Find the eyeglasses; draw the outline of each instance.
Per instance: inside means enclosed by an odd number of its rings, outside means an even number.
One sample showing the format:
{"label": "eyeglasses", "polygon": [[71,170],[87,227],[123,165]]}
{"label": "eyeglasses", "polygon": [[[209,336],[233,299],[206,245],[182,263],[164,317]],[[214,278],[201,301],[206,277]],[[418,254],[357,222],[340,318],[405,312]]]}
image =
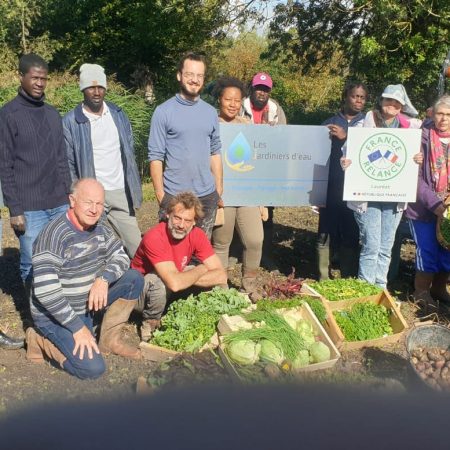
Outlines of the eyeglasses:
{"label": "eyeglasses", "polygon": [[446,113],[438,112],[434,114],[436,118],[440,118],[439,119],[446,117],[444,118],[450,119],[450,113]]}
{"label": "eyeglasses", "polygon": [[103,202],[85,201],[80,201],[80,202],[86,209],[90,209],[94,207],[94,206],[99,209],[100,209],[104,208],[105,204]]}
{"label": "eyeglasses", "polygon": [[189,80],[197,79],[199,81],[203,81],[205,76],[204,74],[195,74],[191,72],[185,72],[181,75],[183,75],[183,77]]}

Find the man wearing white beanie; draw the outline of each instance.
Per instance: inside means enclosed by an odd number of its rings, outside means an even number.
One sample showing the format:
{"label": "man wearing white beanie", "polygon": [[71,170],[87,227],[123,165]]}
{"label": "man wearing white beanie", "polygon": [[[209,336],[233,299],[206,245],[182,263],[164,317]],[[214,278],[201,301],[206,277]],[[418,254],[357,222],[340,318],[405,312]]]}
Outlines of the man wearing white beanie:
{"label": "man wearing white beanie", "polygon": [[105,188],[105,212],[109,223],[122,240],[129,256],[133,257],[141,239],[141,234],[135,215],[135,209],[140,207],[142,202],[142,193],[141,182],[135,159],[133,137],[130,123],[124,111],[114,103],[103,101],[108,87],[104,68],[96,64],[83,64],[80,68],[79,85],[85,99],[73,110],[68,112],[63,119],[64,131],[71,174],[73,180],[92,177],[101,182]]}

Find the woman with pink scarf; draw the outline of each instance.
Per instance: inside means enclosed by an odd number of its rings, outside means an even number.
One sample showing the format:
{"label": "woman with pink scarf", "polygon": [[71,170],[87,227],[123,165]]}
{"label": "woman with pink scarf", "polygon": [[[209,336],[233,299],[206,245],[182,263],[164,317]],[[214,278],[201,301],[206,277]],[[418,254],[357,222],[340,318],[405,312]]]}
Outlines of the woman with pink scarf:
{"label": "woman with pink scarf", "polygon": [[417,302],[422,304],[427,311],[431,307],[437,308],[436,300],[450,304],[450,296],[446,288],[447,281],[450,274],[450,252],[441,246],[436,237],[436,224],[437,218],[443,216],[446,209],[444,201],[450,194],[450,156],[449,152],[450,134],[450,95],[444,95],[435,104],[433,108],[433,121],[423,130],[422,139],[422,149],[424,160],[419,172],[419,182],[416,202],[409,205],[406,211],[406,215],[409,219],[412,234],[416,243],[416,268],[414,297]]}

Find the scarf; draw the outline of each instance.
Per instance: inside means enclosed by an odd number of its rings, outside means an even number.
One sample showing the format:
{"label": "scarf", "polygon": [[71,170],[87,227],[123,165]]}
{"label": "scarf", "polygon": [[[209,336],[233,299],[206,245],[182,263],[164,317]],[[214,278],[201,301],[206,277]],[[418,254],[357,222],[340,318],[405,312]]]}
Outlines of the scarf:
{"label": "scarf", "polygon": [[430,151],[430,159],[433,183],[434,183],[435,192],[440,193],[447,192],[450,180],[449,175],[450,177],[450,161],[448,149],[448,144],[445,145],[440,139],[443,138],[450,138],[450,132],[440,132],[434,127],[430,129],[429,145]]}

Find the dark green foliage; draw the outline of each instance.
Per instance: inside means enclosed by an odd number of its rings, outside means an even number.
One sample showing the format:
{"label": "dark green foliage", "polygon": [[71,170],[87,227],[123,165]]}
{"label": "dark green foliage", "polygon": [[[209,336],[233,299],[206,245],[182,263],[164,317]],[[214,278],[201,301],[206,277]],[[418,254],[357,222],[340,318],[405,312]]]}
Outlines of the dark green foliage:
{"label": "dark green foliage", "polygon": [[[363,79],[368,83],[374,96],[379,96],[386,84],[404,83],[414,102],[420,107],[425,108],[436,97],[436,88],[442,63],[448,50],[450,23],[450,3],[446,0],[437,0],[432,2],[410,1],[357,0],[352,2],[337,0],[312,0],[303,2],[290,2],[278,5],[275,10],[275,17],[271,24],[270,37],[274,40],[270,49],[270,54],[296,55],[303,66],[305,74],[311,68],[321,64],[325,68],[337,50],[341,51],[348,62],[351,76]],[[348,66],[344,60],[341,66],[342,74],[348,73]]]}

